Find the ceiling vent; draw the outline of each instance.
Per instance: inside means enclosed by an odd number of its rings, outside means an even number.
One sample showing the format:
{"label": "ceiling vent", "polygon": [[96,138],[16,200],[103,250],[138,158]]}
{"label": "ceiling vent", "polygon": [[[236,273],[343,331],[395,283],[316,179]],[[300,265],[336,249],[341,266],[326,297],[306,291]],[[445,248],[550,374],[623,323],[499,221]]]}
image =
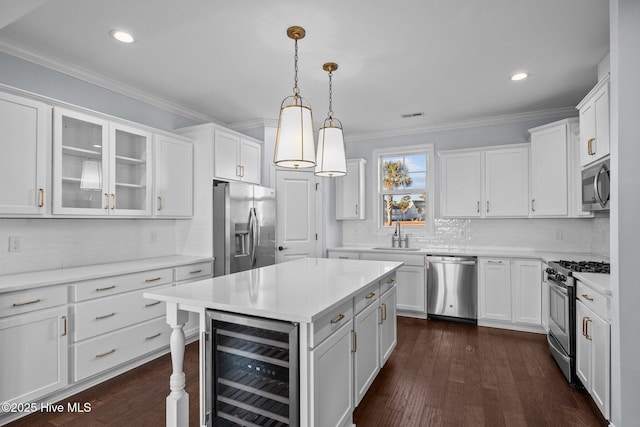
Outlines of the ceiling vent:
{"label": "ceiling vent", "polygon": [[400,117],[404,118],[408,118],[421,117],[425,115],[425,113],[423,112],[416,112],[418,113],[414,113],[404,114]]}

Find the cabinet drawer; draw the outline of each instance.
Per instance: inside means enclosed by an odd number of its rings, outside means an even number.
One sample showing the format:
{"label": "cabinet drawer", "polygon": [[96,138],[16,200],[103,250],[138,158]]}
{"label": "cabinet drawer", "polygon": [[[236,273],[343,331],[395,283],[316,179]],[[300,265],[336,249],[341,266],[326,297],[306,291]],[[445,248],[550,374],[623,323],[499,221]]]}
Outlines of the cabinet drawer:
{"label": "cabinet drawer", "polygon": [[25,313],[46,308],[62,305],[67,303],[67,288],[64,286],[57,286],[55,287],[43,287],[26,290],[0,294],[0,317]]}
{"label": "cabinet drawer", "polygon": [[74,360],[74,380],[78,381],[96,374],[168,345],[171,330],[163,317],[80,343],[73,346]]}
{"label": "cabinet drawer", "polygon": [[385,277],[381,279],[380,284],[380,296],[384,293],[392,287],[393,287],[396,282],[396,277],[395,273],[393,274]]}
{"label": "cabinet drawer", "polygon": [[357,314],[371,304],[377,301],[381,293],[380,290],[380,283],[376,282],[357,294],[353,299],[354,303],[354,315]]}
{"label": "cabinet drawer", "polygon": [[402,262],[406,265],[419,266],[425,267],[425,259],[424,255],[395,254],[391,253],[373,253],[367,252],[362,254],[360,259],[367,260],[389,261]]}
{"label": "cabinet drawer", "polygon": [[576,296],[582,303],[594,312],[605,319],[610,320],[610,299],[603,295],[598,293],[586,285],[577,280],[577,285]]}
{"label": "cabinet drawer", "polygon": [[177,282],[199,278],[212,277],[212,262],[205,262],[201,263],[177,267],[175,269],[175,281]]}
{"label": "cabinet drawer", "polygon": [[165,308],[165,303],[144,298],[143,294],[147,289],[138,291],[75,304],[75,328],[74,337],[75,341],[79,341],[157,317],[162,316],[166,313]]}
{"label": "cabinet drawer", "polygon": [[75,283],[72,288],[72,297],[74,302],[111,295],[154,286],[171,283],[173,278],[173,269],[168,268],[166,269],[154,270],[138,273],[108,277]]}
{"label": "cabinet drawer", "polygon": [[360,259],[360,253],[356,252],[334,251],[329,251],[328,254],[328,258],[341,259]]}
{"label": "cabinet drawer", "polygon": [[351,321],[353,314],[353,299],[349,299],[323,316],[319,319],[311,324],[311,348],[315,347],[345,324]]}

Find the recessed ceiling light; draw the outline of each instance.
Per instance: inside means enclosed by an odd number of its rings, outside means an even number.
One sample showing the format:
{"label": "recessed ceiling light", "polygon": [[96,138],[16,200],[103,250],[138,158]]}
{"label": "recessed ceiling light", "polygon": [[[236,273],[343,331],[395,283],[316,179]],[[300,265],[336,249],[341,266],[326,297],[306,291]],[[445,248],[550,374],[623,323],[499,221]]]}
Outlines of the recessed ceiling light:
{"label": "recessed ceiling light", "polygon": [[121,30],[113,30],[109,33],[113,38],[123,43],[133,43],[135,40],[131,34],[125,31]]}
{"label": "recessed ceiling light", "polygon": [[517,81],[525,79],[529,76],[528,73],[522,72],[521,73],[517,73],[511,76],[511,80],[513,81]]}

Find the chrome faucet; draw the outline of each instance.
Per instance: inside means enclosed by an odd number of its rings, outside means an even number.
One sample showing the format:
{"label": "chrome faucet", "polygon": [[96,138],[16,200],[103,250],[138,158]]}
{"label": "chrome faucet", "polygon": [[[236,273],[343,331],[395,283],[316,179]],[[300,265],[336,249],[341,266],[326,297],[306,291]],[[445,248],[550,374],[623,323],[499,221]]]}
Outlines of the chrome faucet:
{"label": "chrome faucet", "polygon": [[394,233],[392,236],[392,247],[395,248],[397,242],[398,248],[402,248],[403,246],[403,241],[404,243],[404,247],[407,248],[409,247],[408,236],[409,235],[405,235],[404,239],[401,234],[401,226],[399,220],[396,220],[396,224]]}

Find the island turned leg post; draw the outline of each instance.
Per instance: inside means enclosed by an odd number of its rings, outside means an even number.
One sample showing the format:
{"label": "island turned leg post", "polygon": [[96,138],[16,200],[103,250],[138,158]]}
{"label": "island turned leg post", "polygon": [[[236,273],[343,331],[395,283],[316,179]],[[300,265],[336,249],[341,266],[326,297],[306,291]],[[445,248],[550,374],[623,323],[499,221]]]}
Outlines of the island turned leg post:
{"label": "island turned leg post", "polygon": [[183,369],[183,365],[185,349],[185,337],[183,327],[188,320],[188,312],[179,310],[176,303],[167,302],[167,323],[171,326],[172,330],[170,340],[170,347],[173,372],[170,378],[170,393],[166,400],[166,427],[188,427],[189,423],[189,395],[185,392],[186,379]]}

